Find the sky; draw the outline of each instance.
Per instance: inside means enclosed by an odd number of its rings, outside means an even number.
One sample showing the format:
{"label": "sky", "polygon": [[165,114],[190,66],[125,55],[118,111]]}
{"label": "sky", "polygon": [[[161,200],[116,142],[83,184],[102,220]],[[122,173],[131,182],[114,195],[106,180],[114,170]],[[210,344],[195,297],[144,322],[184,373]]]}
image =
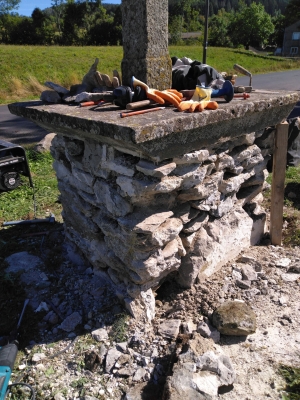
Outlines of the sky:
{"label": "sky", "polygon": [[[21,0],[20,4],[18,9],[12,10],[16,12],[20,15],[27,16],[31,16],[32,13],[34,9],[38,7],[42,10],[46,8],[51,7],[52,0]],[[119,4],[121,3],[121,0],[102,0],[102,3]]]}

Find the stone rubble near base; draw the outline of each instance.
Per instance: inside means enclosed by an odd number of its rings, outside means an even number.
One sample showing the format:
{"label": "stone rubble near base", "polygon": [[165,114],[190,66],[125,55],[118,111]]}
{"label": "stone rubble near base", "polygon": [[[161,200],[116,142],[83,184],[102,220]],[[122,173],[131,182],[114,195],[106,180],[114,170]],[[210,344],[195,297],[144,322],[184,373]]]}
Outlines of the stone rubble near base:
{"label": "stone rubble near base", "polygon": [[[42,310],[35,314],[41,318],[38,326],[41,337],[33,336],[31,344],[27,346],[16,368],[23,375],[22,379],[33,385],[40,399],[79,400],[103,399],[108,400],[141,399],[178,400],[174,391],[179,390],[187,398],[189,391],[191,399],[206,398],[229,400],[279,398],[281,381],[278,376],[277,366],[283,362],[298,362],[300,337],[298,330],[299,318],[300,248],[285,249],[280,247],[261,245],[246,250],[205,282],[183,290],[174,282],[165,283],[156,302],[156,315],[150,324],[129,317],[124,324],[126,335],[122,340],[113,340],[114,324],[124,312],[112,289],[82,264],[77,266],[65,260],[55,272],[48,268],[37,255],[35,267],[30,270],[32,274],[28,276],[28,267],[32,260],[26,252],[17,253],[5,259],[8,271],[14,266],[21,279],[27,277],[24,288],[30,301],[29,306],[36,310],[42,304],[48,304],[48,311]],[[245,337],[220,335],[213,325],[213,313],[220,305],[237,300],[251,307],[256,316],[256,332]],[[257,273],[257,281],[252,279],[250,289],[242,289],[237,285],[234,271],[241,271],[250,265]],[[80,316],[82,320],[73,324],[73,331],[67,332],[61,328],[67,325],[71,315]],[[46,275],[49,283],[41,290],[33,273]],[[297,275],[297,280],[285,281],[283,277]],[[275,265],[284,258],[286,267]],[[57,241],[62,244],[64,237],[58,236]],[[45,246],[42,254],[48,254]],[[228,390],[221,394],[224,387]]]}
{"label": "stone rubble near base", "polygon": [[113,282],[119,297],[123,299],[128,309],[136,317],[142,315],[151,320],[155,313],[153,290],[170,274],[176,272],[180,286],[189,288],[197,279],[201,281],[214,273],[229,260],[238,255],[241,250],[258,242],[264,233],[265,225],[265,212],[259,208],[260,196],[267,174],[266,167],[271,149],[272,138],[268,138],[269,146],[263,141],[265,157],[257,144],[263,132],[242,135],[235,139],[155,164],[151,161],[140,159],[138,155],[127,154],[109,145],[101,144],[90,139],[81,140],[58,135],[52,141],[51,152],[55,159],[54,166],[57,176],[61,198],[66,235],[69,241],[73,242],[93,267],[95,272]]}

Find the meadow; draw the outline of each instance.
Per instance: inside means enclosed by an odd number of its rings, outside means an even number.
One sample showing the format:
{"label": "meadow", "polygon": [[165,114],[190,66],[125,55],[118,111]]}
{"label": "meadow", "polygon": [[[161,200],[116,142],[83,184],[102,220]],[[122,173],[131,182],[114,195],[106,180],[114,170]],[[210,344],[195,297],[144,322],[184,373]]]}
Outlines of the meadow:
{"label": "meadow", "polygon": [[[89,47],[59,46],[28,46],[0,45],[0,104],[7,104],[11,102],[28,100],[39,98],[41,92],[44,88],[44,82],[51,81],[67,88],[74,84],[80,83],[95,59],[99,57],[98,71],[112,76],[112,72],[115,68],[121,73],[121,63],[123,55],[123,46],[93,46]],[[211,47],[207,51],[207,63],[220,72],[225,71],[229,74],[236,73],[232,67],[236,62],[254,74],[281,71],[300,68],[300,60],[277,57],[263,53],[257,54],[250,51],[235,49]],[[176,56],[180,58],[185,56],[201,62],[203,54],[203,46],[169,46],[170,57]]]}

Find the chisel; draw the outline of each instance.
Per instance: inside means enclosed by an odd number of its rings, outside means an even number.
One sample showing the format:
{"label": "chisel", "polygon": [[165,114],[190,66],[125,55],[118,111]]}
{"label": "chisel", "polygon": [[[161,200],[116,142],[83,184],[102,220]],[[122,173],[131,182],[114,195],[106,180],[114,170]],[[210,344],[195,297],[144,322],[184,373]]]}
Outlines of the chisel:
{"label": "chisel", "polygon": [[153,108],[141,110],[130,112],[120,113],[120,117],[122,118],[131,116],[138,115],[155,111],[159,111],[160,110],[165,109],[165,107],[157,107]]}

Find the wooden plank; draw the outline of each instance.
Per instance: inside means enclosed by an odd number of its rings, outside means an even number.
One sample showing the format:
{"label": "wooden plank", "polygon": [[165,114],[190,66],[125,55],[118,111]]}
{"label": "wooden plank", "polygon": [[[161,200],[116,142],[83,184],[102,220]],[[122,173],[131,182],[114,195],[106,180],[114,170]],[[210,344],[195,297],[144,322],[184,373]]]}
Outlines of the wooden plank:
{"label": "wooden plank", "polygon": [[271,204],[270,227],[270,231],[271,243],[274,245],[281,245],[282,241],[283,213],[283,208],[285,184],[285,179],[287,156],[288,132],[289,125],[287,121],[283,122],[276,126],[273,160],[272,180],[271,195]]}

